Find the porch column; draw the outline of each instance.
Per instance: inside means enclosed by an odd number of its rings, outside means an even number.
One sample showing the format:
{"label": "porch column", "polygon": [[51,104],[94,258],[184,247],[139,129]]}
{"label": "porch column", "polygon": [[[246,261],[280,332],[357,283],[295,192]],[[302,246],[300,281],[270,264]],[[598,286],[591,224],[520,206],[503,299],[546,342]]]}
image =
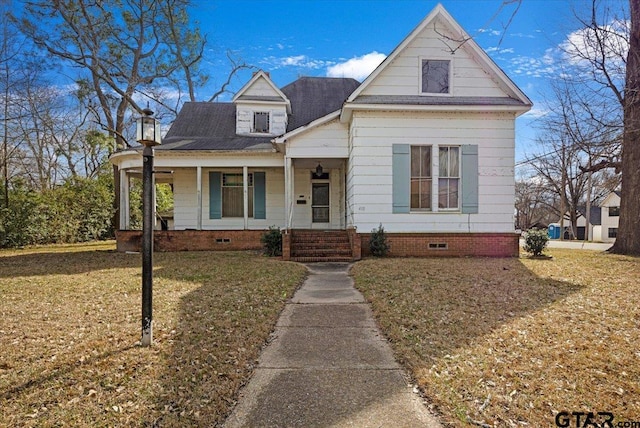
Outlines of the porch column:
{"label": "porch column", "polygon": [[130,185],[128,173],[125,169],[120,169],[120,213],[120,222],[119,220],[121,230],[130,230],[130,212],[129,199]]}
{"label": "porch column", "polygon": [[202,167],[197,165],[197,176],[196,180],[197,196],[197,219],[196,230],[202,230],[202,208],[203,210],[202,203]]}
{"label": "porch column", "polygon": [[249,216],[248,207],[248,167],[243,165],[243,203],[244,229],[247,230],[248,228],[248,214]]}
{"label": "porch column", "polygon": [[285,216],[285,229],[291,229],[291,220],[293,205],[293,178],[292,169],[293,167],[291,158],[285,156],[285,208],[284,212]]}

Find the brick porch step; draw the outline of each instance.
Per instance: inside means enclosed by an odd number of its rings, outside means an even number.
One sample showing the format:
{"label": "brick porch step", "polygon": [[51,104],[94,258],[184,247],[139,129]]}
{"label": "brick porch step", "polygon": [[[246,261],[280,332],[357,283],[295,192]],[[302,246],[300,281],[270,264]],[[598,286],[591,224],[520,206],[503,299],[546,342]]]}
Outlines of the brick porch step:
{"label": "brick porch step", "polygon": [[353,258],[349,257],[291,257],[291,261],[303,263],[326,262],[351,262]]}
{"label": "brick porch step", "polygon": [[347,231],[325,231],[303,230],[293,230],[291,236],[291,260],[301,262],[343,262],[352,260],[352,252]]}

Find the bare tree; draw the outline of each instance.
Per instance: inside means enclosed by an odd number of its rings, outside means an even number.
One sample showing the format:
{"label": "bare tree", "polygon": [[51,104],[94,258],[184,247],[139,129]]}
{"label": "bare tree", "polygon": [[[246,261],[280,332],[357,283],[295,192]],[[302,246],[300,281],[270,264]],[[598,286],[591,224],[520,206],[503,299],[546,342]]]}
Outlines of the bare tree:
{"label": "bare tree", "polygon": [[[170,82],[170,77],[176,73],[194,65],[199,61],[204,41],[196,30],[183,29],[179,32],[177,25],[186,23],[184,16],[187,1],[170,1],[136,0],[125,2],[110,0],[96,2],[85,0],[39,0],[26,3],[25,12],[21,20],[21,27],[36,43],[55,57],[63,60],[85,71],[83,79],[96,96],[97,104],[95,109],[101,125],[116,140],[116,147],[121,148],[129,145],[125,137],[129,109],[139,112],[143,109],[140,104],[150,100],[143,90],[150,85],[161,86]],[[53,25],[42,25],[43,21]],[[169,31],[175,25],[175,31]],[[173,20],[167,21],[169,15]]]}
{"label": "bare tree", "polygon": [[557,202],[557,196],[552,192],[550,192],[544,181],[535,177],[524,177],[516,181],[515,186],[516,229],[527,230],[538,225],[543,224],[547,225],[557,220],[560,214],[559,208]]}
{"label": "bare tree", "polygon": [[19,167],[19,154],[20,140],[15,138],[14,132],[16,121],[20,119],[23,113],[19,95],[27,84],[35,79],[41,70],[38,63],[29,62],[29,57],[24,53],[29,51],[27,42],[9,18],[10,0],[0,0],[0,96],[2,103],[1,113],[2,137],[2,146],[0,156],[0,168],[2,172],[3,192],[3,207],[9,207],[9,193],[11,182]]}
{"label": "bare tree", "polygon": [[612,168],[621,173],[621,202],[618,233],[612,252],[623,254],[640,255],[640,187],[640,176],[637,172],[637,167],[640,163],[640,99],[638,95],[640,88],[640,6],[636,0],[630,0],[628,10],[624,7],[625,3],[615,2],[603,5],[596,0],[592,0],[589,18],[578,18],[584,27],[582,40],[569,45],[569,53],[580,63],[590,76],[591,86],[600,97],[613,98],[622,114],[623,129],[619,152],[614,158],[606,157],[595,163],[583,166],[584,171],[598,171],[608,168]]}
{"label": "bare tree", "polygon": [[[145,89],[153,86],[160,87],[174,83],[176,73],[188,77],[188,85],[193,85],[191,70],[200,59],[204,42],[197,30],[187,26],[186,11],[188,0],[133,0],[125,2],[110,0],[96,2],[88,0],[35,0],[25,4],[25,9],[20,21],[22,30],[39,46],[55,57],[85,72],[78,80],[86,96],[87,105],[93,113],[98,124],[107,131],[115,143],[114,149],[129,147],[125,133],[130,123],[132,111],[142,112],[142,105],[154,100]],[[114,199],[114,226],[118,228],[119,199]],[[119,176],[114,168],[115,193],[119,193]]]}

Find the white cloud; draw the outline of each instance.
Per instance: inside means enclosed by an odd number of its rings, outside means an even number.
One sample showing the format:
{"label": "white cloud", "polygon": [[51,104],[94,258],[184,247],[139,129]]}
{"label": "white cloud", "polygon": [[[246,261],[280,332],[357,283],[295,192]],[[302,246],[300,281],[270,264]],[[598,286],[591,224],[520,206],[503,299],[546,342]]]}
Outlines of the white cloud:
{"label": "white cloud", "polygon": [[502,34],[501,31],[492,29],[491,28],[487,29],[485,28],[481,28],[477,30],[479,34],[480,33],[487,33],[488,35],[495,36],[499,36]]}
{"label": "white cloud", "polygon": [[526,38],[535,38],[535,36],[530,34],[518,33],[512,33],[509,35],[513,37]]}
{"label": "white cloud", "polygon": [[629,47],[629,43],[627,37],[630,23],[627,21],[615,20],[601,27],[602,31],[597,33],[591,28],[583,28],[575,31],[569,34],[563,43],[560,44],[559,48],[563,53],[563,59],[573,66],[589,66],[588,58],[601,58],[603,55],[610,66],[619,69],[624,68],[624,62],[626,59]]}
{"label": "white cloud", "polygon": [[557,72],[557,67],[554,66],[554,62],[551,57],[546,55],[539,59],[526,56],[517,56],[510,60],[510,68],[514,74],[540,78],[540,77],[555,76]]}
{"label": "white cloud", "polygon": [[386,57],[386,55],[375,51],[359,57],[355,57],[328,67],[327,72],[327,77],[350,77],[360,81],[364,80]]}
{"label": "white cloud", "polygon": [[495,53],[502,54],[513,53],[515,52],[513,48],[506,48],[494,47],[490,47],[486,49],[487,54],[488,53]]}
{"label": "white cloud", "polygon": [[305,55],[293,55],[295,56],[281,57],[270,56],[261,60],[261,64],[266,64],[271,70],[279,69],[285,67],[293,67],[311,69],[320,69],[334,64],[333,62],[313,59]]}

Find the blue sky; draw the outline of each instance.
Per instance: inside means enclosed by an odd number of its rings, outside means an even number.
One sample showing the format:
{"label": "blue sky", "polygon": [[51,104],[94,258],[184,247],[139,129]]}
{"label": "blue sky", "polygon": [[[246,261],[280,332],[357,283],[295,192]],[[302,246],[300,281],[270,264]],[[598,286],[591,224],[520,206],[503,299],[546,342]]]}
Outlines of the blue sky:
{"label": "blue sky", "polygon": [[[227,50],[233,51],[236,57],[247,63],[270,72],[273,80],[280,87],[302,76],[328,76],[360,71],[356,77],[361,80],[366,71],[387,55],[421,22],[438,2],[429,0],[325,0],[290,0],[286,1],[254,0],[196,0],[192,17],[199,22],[202,32],[207,35],[208,49],[204,66],[211,75],[211,85],[200,94],[203,100],[226,80],[229,67],[225,54]],[[517,120],[516,157],[518,161],[534,149],[532,145],[535,135],[535,119],[545,112],[544,99],[549,87],[549,79],[557,75],[557,64],[561,56],[557,50],[579,26],[572,12],[588,13],[588,4],[581,0],[524,0],[513,19],[505,30],[516,4],[508,4],[501,8],[503,0],[442,0],[442,4],[459,23],[533,101],[534,110]],[[237,91],[250,77],[250,73],[242,73],[234,80],[230,90]],[[357,66],[347,71],[342,65],[350,60]]]}

